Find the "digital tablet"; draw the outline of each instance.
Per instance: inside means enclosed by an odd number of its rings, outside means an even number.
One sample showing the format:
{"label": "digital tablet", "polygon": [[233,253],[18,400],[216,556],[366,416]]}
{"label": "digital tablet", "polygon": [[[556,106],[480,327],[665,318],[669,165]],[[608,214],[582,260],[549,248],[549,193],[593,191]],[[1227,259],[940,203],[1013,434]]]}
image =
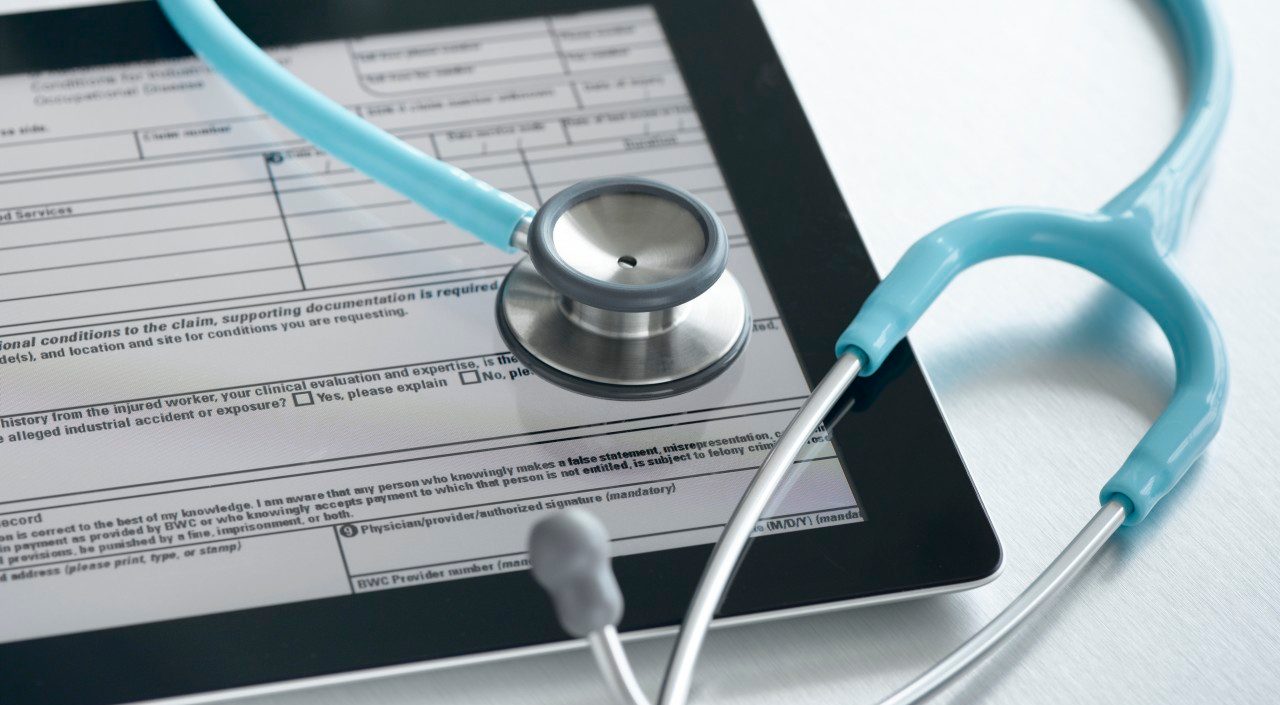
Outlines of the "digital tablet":
{"label": "digital tablet", "polygon": [[[302,0],[225,0],[227,14],[294,73],[370,121],[534,205],[581,178],[639,174],[693,191],[722,217],[732,240],[729,266],[748,293],[755,326],[743,356],[713,383],[671,399],[621,402],[579,396],[538,379],[505,349],[493,319],[495,289],[517,258],[481,244],[280,128],[191,56],[151,2],[0,17],[0,498],[0,702],[96,705],[363,677],[570,646],[527,568],[526,537],[535,519],[568,506],[592,511],[608,528],[626,604],[623,631],[646,634],[678,624],[721,525],[785,424],[833,360],[832,343],[879,280],[755,8],[748,2],[551,0],[399,3]],[[858,381],[840,414],[814,434],[779,500],[769,507],[720,614],[730,621],[936,593],[981,583],[998,570],[1000,547],[919,367],[903,345],[877,375]]]}

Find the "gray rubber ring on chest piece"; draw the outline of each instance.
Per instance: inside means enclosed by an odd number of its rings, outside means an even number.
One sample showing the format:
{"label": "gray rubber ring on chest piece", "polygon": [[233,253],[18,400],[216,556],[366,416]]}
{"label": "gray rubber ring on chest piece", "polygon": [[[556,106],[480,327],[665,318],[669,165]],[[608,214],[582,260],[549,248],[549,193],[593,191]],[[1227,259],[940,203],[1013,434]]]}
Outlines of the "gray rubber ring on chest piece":
{"label": "gray rubber ring on chest piece", "polygon": [[[654,181],[637,177],[612,177],[582,181],[551,197],[533,217],[528,236],[528,249],[531,261],[539,273],[552,287],[569,298],[592,307],[625,312],[655,311],[670,308],[686,302],[707,291],[719,278],[727,264],[728,242],[726,233],[718,218],[704,203],[685,191]],[[683,271],[658,281],[642,283],[622,283],[607,281],[588,275],[569,264],[557,248],[555,229],[562,217],[571,209],[588,201],[605,195],[635,194],[659,198],[679,206],[698,222],[705,240],[705,247],[700,256]],[[618,252],[614,257],[622,257],[628,253]]]}

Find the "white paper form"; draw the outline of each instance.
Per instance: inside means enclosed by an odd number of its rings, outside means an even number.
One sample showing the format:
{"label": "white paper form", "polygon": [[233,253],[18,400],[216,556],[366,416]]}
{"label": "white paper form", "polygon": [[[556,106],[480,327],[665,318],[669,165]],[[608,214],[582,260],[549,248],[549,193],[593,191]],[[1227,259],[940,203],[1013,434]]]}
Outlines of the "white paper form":
{"label": "white paper form", "polygon": [[[728,373],[700,390],[668,400],[614,403],[575,395],[539,380],[507,353],[494,326],[494,292],[515,258],[482,244],[298,139],[263,115],[193,58],[0,78],[0,500],[0,642],[521,570],[528,528],[557,507],[583,506],[606,522],[618,555],[710,542],[808,388],[655,17],[646,7],[300,45],[272,51],[290,70],[371,121],[533,204],[585,177],[640,174],[692,190],[719,212],[731,235],[730,267],[748,291],[757,324],[747,351]],[[862,519],[831,446],[816,436],[790,490],[757,529],[769,533]]]}

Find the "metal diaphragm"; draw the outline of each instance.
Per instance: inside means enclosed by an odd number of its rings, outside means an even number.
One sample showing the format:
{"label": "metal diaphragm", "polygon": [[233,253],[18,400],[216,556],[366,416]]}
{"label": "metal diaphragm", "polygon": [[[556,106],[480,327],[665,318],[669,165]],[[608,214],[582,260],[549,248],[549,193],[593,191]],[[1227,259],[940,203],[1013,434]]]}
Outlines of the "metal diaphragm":
{"label": "metal diaphragm", "polygon": [[751,329],[751,317],[743,289],[725,269],[728,251],[727,236],[715,213],[690,193],[649,180],[627,177],[581,182],[555,195],[536,213],[527,235],[530,257],[516,265],[505,279],[496,304],[499,329],[512,352],[527,366],[556,384],[585,394],[618,399],[658,398],[687,391],[705,383],[728,368],[744,348]]}

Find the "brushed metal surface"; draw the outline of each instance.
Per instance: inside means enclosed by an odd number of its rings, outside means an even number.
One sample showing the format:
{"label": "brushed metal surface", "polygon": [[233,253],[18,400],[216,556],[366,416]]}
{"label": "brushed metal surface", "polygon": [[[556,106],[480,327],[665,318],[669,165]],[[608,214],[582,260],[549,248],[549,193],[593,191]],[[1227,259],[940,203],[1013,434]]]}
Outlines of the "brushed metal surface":
{"label": "brushed metal surface", "polygon": [[[1198,467],[1141,528],[1122,529],[1089,570],[987,662],[931,702],[1066,705],[1119,696],[1137,705],[1216,702],[1272,703],[1280,689],[1280,467],[1280,369],[1273,362],[1280,340],[1280,210],[1275,165],[1280,162],[1278,4],[1265,0],[1222,1],[1237,64],[1237,99],[1210,182],[1178,259],[1219,318],[1232,358],[1234,382],[1223,432]],[[877,264],[884,272],[919,235],[962,212],[1009,203],[1095,207],[1155,158],[1178,123],[1181,94],[1167,33],[1151,26],[1157,10],[1134,0],[899,0],[759,0],[764,16]],[[1085,274],[1062,265],[1020,259],[987,265],[957,281],[911,336],[1005,547],[1005,573],[991,584],[963,594],[728,629],[712,633],[698,671],[692,703],[867,703],[884,696],[951,651],[997,613],[1044,567],[1097,508],[1097,491],[1161,408],[1172,386],[1172,361],[1155,327],[1138,310]],[[459,703],[603,703],[606,692],[586,650],[255,701],[255,705]],[[654,692],[670,647],[670,639],[627,645],[647,692]]]}
{"label": "brushed metal surface", "polygon": [[[1215,167],[1179,261],[1218,317],[1230,351],[1234,377],[1226,424],[1205,458],[1141,528],[1123,529],[1087,572],[986,664],[930,702],[1057,705],[1118,698],[1135,705],[1186,703],[1274,703],[1280,687],[1280,366],[1280,206],[1276,164],[1280,164],[1280,41],[1280,5],[1272,0],[1222,0],[1236,60],[1236,102]],[[1157,13],[1148,2],[1133,0],[898,0],[759,0],[761,9],[877,264],[884,272],[917,236],[958,214],[1007,202],[1095,207],[1153,159],[1177,125],[1180,95],[1167,34],[1150,26]],[[992,263],[957,281],[911,336],[1003,543],[1006,569],[997,581],[968,593],[713,631],[698,671],[693,703],[865,703],[884,696],[960,644],[1024,588],[1097,508],[1096,493],[1164,403],[1171,388],[1172,363],[1153,323],[1090,277],[1062,265],[1022,260]],[[244,701],[258,705],[576,704],[603,703],[606,694],[586,649]],[[670,649],[669,638],[627,644],[643,685],[653,693]],[[86,2],[79,0],[12,0],[1,12]]]}
{"label": "brushed metal surface", "polygon": [[589,198],[568,208],[552,227],[552,240],[556,249],[568,265],[595,279],[622,284],[640,285],[661,282],[686,272],[702,258],[708,246],[701,222],[686,208],[668,199],[640,193],[607,193]]}
{"label": "brushed metal surface", "polygon": [[687,304],[645,312],[626,312],[603,309],[587,305],[564,296],[559,296],[556,301],[561,313],[574,324],[606,337],[637,339],[646,339],[670,330],[687,318],[690,308]]}
{"label": "brushed metal surface", "polygon": [[[751,320],[743,291],[735,278],[727,271],[705,292],[673,310],[669,321],[653,314],[608,312],[579,304],[566,306],[561,295],[537,273],[528,257],[516,264],[503,283],[498,308],[508,330],[520,345],[541,362],[565,374],[598,383],[614,385],[653,385],[685,378],[723,362],[740,341]],[[632,327],[624,324],[623,318],[635,319],[645,335],[632,335]]]}

